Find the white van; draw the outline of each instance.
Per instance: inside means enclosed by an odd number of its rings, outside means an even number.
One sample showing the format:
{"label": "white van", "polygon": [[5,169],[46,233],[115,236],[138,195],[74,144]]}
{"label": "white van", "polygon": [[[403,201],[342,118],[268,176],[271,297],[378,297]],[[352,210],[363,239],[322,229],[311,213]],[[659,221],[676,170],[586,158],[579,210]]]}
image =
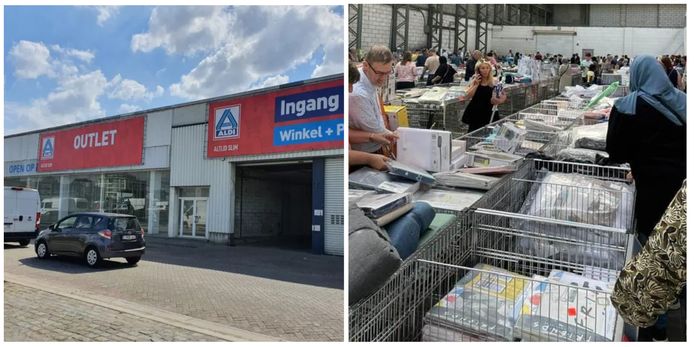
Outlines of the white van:
{"label": "white van", "polygon": [[41,210],[39,194],[37,190],[28,188],[18,187],[5,187],[4,206],[4,242],[19,242],[20,245],[24,246],[29,244],[30,240],[37,237],[40,228]]}

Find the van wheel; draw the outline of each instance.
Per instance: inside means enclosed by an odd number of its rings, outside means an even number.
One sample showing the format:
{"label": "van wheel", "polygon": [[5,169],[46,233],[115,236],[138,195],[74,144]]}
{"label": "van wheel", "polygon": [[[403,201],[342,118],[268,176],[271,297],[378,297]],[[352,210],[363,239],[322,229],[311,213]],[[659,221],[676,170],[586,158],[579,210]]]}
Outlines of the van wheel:
{"label": "van wheel", "polygon": [[29,239],[19,240],[19,245],[25,247],[23,246],[27,246],[30,242],[30,240]]}
{"label": "van wheel", "polygon": [[100,264],[102,260],[96,248],[92,247],[88,247],[84,254],[85,261],[89,267],[98,267]]}
{"label": "van wheel", "polygon": [[127,262],[131,265],[135,265],[140,261],[141,257],[139,256],[135,257],[126,257]]}
{"label": "van wheel", "polygon": [[38,258],[41,259],[47,259],[50,254],[48,250],[47,245],[45,241],[41,240],[36,245],[36,253]]}

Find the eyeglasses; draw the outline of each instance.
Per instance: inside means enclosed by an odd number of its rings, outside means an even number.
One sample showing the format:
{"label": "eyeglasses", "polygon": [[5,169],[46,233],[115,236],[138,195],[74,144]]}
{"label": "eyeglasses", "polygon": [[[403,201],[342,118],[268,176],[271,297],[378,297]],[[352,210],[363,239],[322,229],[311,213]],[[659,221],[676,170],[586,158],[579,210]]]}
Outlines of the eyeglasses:
{"label": "eyeglasses", "polygon": [[372,71],[379,76],[386,76],[394,72],[392,65],[389,71],[380,71],[376,70],[367,60],[366,64],[367,63]]}

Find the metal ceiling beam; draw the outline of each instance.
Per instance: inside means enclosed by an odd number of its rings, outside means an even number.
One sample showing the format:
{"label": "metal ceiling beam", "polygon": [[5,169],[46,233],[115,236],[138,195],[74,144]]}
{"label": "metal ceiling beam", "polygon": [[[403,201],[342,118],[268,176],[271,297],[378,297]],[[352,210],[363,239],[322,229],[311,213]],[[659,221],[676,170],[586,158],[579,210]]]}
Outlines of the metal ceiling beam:
{"label": "metal ceiling beam", "polygon": [[457,4],[456,7],[455,34],[456,38],[454,46],[454,50],[457,52],[461,47],[463,51],[463,57],[468,48],[467,44],[468,24],[468,4]]}
{"label": "metal ceiling beam", "polygon": [[362,17],[363,5],[349,4],[348,30],[350,35],[349,48],[361,49],[362,23]]}
{"label": "metal ceiling beam", "polygon": [[483,4],[475,5],[477,9],[476,24],[476,36],[475,49],[480,50],[481,52],[485,53],[487,49],[488,34],[489,18],[490,20],[489,11],[489,5]]}
{"label": "metal ceiling beam", "polygon": [[399,50],[403,52],[408,50],[409,15],[410,5],[392,5],[392,19],[391,42],[391,50],[395,52]]}

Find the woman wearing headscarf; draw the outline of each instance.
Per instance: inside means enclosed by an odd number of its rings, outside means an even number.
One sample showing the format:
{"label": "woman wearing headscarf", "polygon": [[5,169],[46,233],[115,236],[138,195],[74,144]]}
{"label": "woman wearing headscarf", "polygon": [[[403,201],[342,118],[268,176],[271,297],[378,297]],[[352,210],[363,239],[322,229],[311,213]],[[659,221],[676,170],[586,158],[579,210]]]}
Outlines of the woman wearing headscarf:
{"label": "woman wearing headscarf", "polygon": [[[632,60],[630,68],[630,94],[616,101],[611,113],[608,128],[606,149],[612,161],[629,163],[636,187],[635,213],[637,234],[640,242],[645,244],[651,233],[686,178],[686,96],[672,85],[663,68],[653,56],[641,55]],[[665,335],[666,319],[663,315],[654,327],[648,328],[639,333],[639,339],[661,338]]]}
{"label": "woman wearing headscarf", "polygon": [[441,84],[452,83],[454,80],[454,76],[456,72],[455,68],[448,64],[446,58],[440,55],[439,60],[439,66],[435,72],[432,82],[434,84]]}
{"label": "woman wearing headscarf", "polygon": [[494,112],[494,106],[502,103],[506,101],[506,95],[504,91],[501,91],[498,98],[494,90],[497,83],[492,74],[492,66],[487,60],[479,60],[475,66],[475,74],[470,81],[469,87],[466,91],[466,96],[471,99],[464,112],[462,122],[469,124],[468,133],[472,132],[490,123],[490,121],[495,121],[499,119],[498,112]]}
{"label": "woman wearing headscarf", "polygon": [[559,87],[558,89],[560,93],[565,91],[565,87],[570,87],[572,83],[572,76],[570,70],[570,66],[568,58],[562,58],[561,64],[558,70],[559,82]]}
{"label": "woman wearing headscarf", "polygon": [[636,207],[637,229],[641,243],[645,241],[686,177],[686,95],[674,87],[670,82],[664,70],[653,56],[642,55],[633,60],[630,69],[630,94],[616,101],[610,115],[607,137],[607,150],[613,162],[629,162],[636,185]]}

